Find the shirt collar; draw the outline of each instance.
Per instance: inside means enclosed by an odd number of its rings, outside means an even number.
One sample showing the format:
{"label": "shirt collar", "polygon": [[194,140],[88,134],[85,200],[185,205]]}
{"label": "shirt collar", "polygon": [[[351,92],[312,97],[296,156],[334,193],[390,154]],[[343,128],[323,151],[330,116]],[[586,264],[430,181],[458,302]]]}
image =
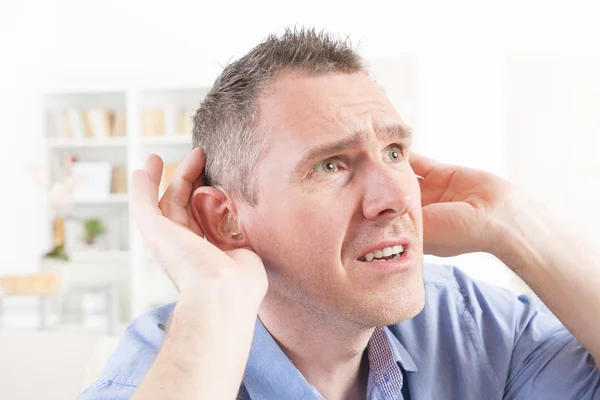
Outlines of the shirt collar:
{"label": "shirt collar", "polygon": [[257,317],[253,340],[243,380],[244,385],[251,399],[279,400],[284,398],[294,400],[319,399],[318,393],[306,380],[278,345],[259,319]]}
{"label": "shirt collar", "polygon": [[400,342],[396,336],[392,333],[388,327],[384,327],[383,330],[385,333],[389,343],[395,359],[401,366],[405,371],[410,372],[414,372],[419,371],[413,359],[409,353],[406,349]]}
{"label": "shirt collar", "polygon": [[[307,382],[304,377],[279,346],[264,326],[261,320],[257,318],[252,345],[243,380],[243,384],[251,399],[279,399],[283,398],[295,400],[317,399],[321,398],[315,388]],[[382,328],[394,358],[404,370],[412,372],[417,371],[416,365],[408,352],[388,328]]]}

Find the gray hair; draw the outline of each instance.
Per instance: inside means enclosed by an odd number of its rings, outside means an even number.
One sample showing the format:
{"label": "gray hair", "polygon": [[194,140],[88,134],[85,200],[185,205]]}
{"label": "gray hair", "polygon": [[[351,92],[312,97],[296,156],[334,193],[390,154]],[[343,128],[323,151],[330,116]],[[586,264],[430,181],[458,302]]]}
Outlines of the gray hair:
{"label": "gray hair", "polygon": [[367,68],[363,60],[353,48],[348,38],[340,39],[322,31],[317,33],[314,28],[297,30],[288,28],[282,36],[270,35],[261,43],[241,58],[226,66],[194,115],[193,147],[204,147],[206,156],[205,179],[207,185],[219,184],[250,205],[256,205],[255,186],[256,167],[265,143],[264,135],[259,134],[258,98],[266,92],[268,84],[274,80],[280,73],[287,71],[299,71],[315,76],[337,73],[347,74],[356,73],[367,73]]}

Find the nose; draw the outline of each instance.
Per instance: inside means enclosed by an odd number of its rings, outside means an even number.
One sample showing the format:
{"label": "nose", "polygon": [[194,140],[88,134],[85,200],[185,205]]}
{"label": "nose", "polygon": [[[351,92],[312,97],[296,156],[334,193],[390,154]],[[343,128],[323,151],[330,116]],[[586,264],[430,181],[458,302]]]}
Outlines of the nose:
{"label": "nose", "polygon": [[409,212],[415,200],[415,196],[412,192],[414,187],[418,184],[415,176],[407,161],[407,165],[400,167],[391,167],[388,165],[380,165],[374,166],[365,172],[364,181],[364,198],[362,206],[364,217],[373,220],[381,220],[397,218]]}

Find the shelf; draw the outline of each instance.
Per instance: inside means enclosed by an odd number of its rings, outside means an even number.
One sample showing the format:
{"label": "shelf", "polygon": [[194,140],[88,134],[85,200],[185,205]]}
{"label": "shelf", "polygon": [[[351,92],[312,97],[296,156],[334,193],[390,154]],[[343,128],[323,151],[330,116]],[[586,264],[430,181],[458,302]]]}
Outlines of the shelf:
{"label": "shelf", "polygon": [[110,138],[88,138],[84,139],[62,138],[55,138],[49,139],[49,146],[56,149],[77,148],[100,148],[123,147],[127,145],[127,137],[112,137]]}
{"label": "shelf", "polygon": [[186,134],[180,134],[176,135],[155,136],[143,137],[142,140],[144,145],[187,145],[191,147],[192,143],[192,135]]}
{"label": "shelf", "polygon": [[[189,153],[193,146],[190,118],[202,99],[210,89],[212,84],[196,86],[162,87],[153,84],[149,87],[137,86],[105,89],[98,87],[57,88],[44,94],[45,121],[44,125],[45,166],[50,173],[49,178],[59,177],[59,168],[72,157],[81,162],[105,163],[125,171],[129,175],[132,168],[139,168],[147,156],[152,153],[159,155],[167,165],[179,164]],[[104,285],[109,284],[117,286],[123,297],[124,316],[128,321],[142,312],[151,304],[161,304],[175,300],[177,293],[159,265],[148,251],[144,249],[141,235],[129,215],[129,194],[108,194],[108,186],[104,191],[80,190],[81,195],[87,194],[88,198],[76,198],[59,208],[53,216],[61,216],[71,225],[71,242],[76,241],[77,230],[82,228],[72,223],[88,218],[96,218],[108,221],[107,225],[114,229],[115,236],[97,244],[109,243],[116,249],[130,247],[125,251],[95,249],[72,244],[69,253],[69,282],[77,286]],[[124,127],[119,132],[127,136],[104,136],[84,137],[72,125],[77,121],[61,121],[56,118],[69,110],[86,111],[95,109],[122,112],[124,116]],[[162,108],[163,112],[163,124],[150,124],[153,129],[145,130],[144,111]],[[59,136],[63,132],[71,132],[72,137]],[[160,136],[144,136],[144,133],[160,133]],[[86,129],[82,131],[106,132],[106,130]],[[68,122],[70,130],[60,129]],[[45,232],[52,221],[45,221]]]}
{"label": "shelf", "polygon": [[87,199],[77,199],[73,201],[73,205],[94,205],[127,204],[128,202],[128,194],[124,193],[125,194],[111,194],[105,198],[99,198],[95,199],[93,198]]}
{"label": "shelf", "polygon": [[102,262],[128,262],[129,258],[129,252],[125,250],[122,251],[118,250],[81,250],[73,252],[70,256],[71,262],[78,263],[82,263],[91,262],[95,263]]}

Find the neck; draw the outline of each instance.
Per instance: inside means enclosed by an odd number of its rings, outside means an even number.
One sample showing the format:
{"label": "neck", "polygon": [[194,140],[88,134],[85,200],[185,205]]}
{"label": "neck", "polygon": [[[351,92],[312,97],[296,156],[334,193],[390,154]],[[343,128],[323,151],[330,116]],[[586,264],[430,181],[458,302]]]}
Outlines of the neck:
{"label": "neck", "polygon": [[307,307],[296,302],[288,301],[272,294],[267,294],[259,311],[261,321],[285,353],[310,384],[314,386],[325,399],[365,399],[369,369],[369,363],[366,348],[374,329],[360,326],[334,318],[317,309]]}

